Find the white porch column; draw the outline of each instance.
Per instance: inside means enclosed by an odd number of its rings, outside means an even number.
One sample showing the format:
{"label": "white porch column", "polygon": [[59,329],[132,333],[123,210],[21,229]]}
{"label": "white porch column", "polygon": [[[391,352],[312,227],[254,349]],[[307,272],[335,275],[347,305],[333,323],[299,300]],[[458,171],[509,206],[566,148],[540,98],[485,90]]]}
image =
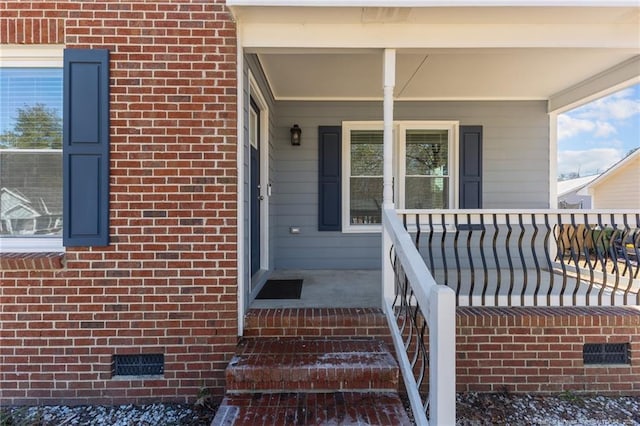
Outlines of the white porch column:
{"label": "white porch column", "polygon": [[393,171],[392,167],[393,161],[393,108],[394,104],[393,95],[395,84],[396,52],[395,49],[385,49],[384,53],[383,70],[383,77],[384,81],[383,90],[383,117],[384,123],[383,144],[383,207],[391,207],[393,204]]}
{"label": "white porch column", "polygon": [[[395,49],[384,49],[383,72],[383,122],[383,200],[382,209],[393,208],[393,121],[393,108],[394,104],[393,95],[395,83],[396,53]],[[384,305],[384,300],[393,300],[394,292],[394,272],[389,261],[389,254],[391,247],[391,241],[383,225],[382,240],[382,287],[383,307]]]}

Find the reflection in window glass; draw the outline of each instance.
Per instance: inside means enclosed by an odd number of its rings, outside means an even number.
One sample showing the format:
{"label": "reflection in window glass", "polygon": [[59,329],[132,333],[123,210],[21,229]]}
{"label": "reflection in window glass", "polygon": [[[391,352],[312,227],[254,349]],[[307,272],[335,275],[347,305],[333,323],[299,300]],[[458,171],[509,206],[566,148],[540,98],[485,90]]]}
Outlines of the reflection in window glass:
{"label": "reflection in window glass", "polygon": [[11,236],[25,237],[32,236],[61,236],[62,227],[62,68],[0,68],[0,235],[4,237]]}
{"label": "reflection in window glass", "polygon": [[448,146],[448,130],[433,130],[425,129],[423,130],[407,130],[406,134],[405,171],[405,208],[412,209],[443,209],[448,208],[449,181]]}
{"label": "reflection in window glass", "polygon": [[370,224],[381,223],[381,214],[383,178],[383,131],[359,131],[355,130],[351,132],[350,148],[351,173],[350,182],[350,220],[352,224]]}

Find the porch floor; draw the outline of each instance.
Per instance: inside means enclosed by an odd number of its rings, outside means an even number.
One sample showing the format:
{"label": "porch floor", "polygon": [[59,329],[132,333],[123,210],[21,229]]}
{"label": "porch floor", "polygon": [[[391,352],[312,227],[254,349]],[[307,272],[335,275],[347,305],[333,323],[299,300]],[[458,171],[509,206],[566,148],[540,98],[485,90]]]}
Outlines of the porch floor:
{"label": "porch floor", "polygon": [[270,274],[269,279],[303,279],[302,291],[300,299],[266,300],[252,300],[250,308],[351,308],[381,307],[381,270],[276,270]]}
{"label": "porch floor", "polygon": [[[438,283],[445,283],[447,277],[451,287],[455,290],[459,285],[457,303],[460,306],[612,306],[637,305],[640,289],[640,278],[634,278],[628,273],[617,277],[610,275],[603,280],[602,274],[592,277],[583,268],[579,281],[574,267],[568,266],[564,273],[557,264],[551,274],[548,270],[527,269],[526,273],[521,270],[474,269],[449,270],[448,276],[441,270],[436,271],[434,277]],[[252,300],[250,307],[256,309],[281,308],[381,308],[381,270],[277,270],[270,273],[269,279],[303,279],[303,285],[300,299],[265,300]],[[590,278],[594,280],[593,284],[588,283]]]}

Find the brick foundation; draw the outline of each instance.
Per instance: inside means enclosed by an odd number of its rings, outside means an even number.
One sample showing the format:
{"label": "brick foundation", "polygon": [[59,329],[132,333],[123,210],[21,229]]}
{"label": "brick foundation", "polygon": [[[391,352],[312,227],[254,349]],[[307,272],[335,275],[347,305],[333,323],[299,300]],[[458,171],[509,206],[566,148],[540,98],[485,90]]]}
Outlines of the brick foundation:
{"label": "brick foundation", "polygon": [[[225,368],[237,344],[237,241],[236,32],[223,0],[95,1],[60,0],[56,1],[6,1],[0,7],[0,44],[63,44],[69,48],[106,48],[110,50],[110,242],[108,248],[66,249],[64,255],[1,255],[0,263],[0,404],[93,403],[141,403],[147,401],[194,401],[200,388],[210,388],[216,395],[223,395]],[[148,380],[111,378],[112,354],[161,353],[165,354],[165,376]]]}
{"label": "brick foundation", "polygon": [[[551,393],[567,391],[605,394],[640,395],[640,308],[559,307],[555,308],[488,308],[462,307],[457,309],[457,391],[500,392],[504,391],[517,392]],[[630,343],[630,365],[583,365],[583,350],[584,343]]]}

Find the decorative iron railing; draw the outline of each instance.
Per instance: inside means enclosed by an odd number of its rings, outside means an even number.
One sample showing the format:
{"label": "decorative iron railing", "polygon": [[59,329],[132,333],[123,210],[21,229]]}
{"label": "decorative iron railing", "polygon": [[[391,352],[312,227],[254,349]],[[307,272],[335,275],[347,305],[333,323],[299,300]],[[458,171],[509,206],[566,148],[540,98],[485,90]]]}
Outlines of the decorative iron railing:
{"label": "decorative iron railing", "polygon": [[455,290],[457,305],[490,306],[533,306],[640,305],[640,276],[638,262],[640,258],[640,212],[625,211],[545,210],[518,211],[508,210],[487,211],[483,210],[454,211],[450,210],[410,211],[397,211],[437,284],[445,285]]}
{"label": "decorative iron railing", "polygon": [[455,299],[453,291],[445,286],[437,285],[408,234],[393,209],[383,209],[383,266],[384,306],[401,370],[416,424],[450,425],[455,423]]}

